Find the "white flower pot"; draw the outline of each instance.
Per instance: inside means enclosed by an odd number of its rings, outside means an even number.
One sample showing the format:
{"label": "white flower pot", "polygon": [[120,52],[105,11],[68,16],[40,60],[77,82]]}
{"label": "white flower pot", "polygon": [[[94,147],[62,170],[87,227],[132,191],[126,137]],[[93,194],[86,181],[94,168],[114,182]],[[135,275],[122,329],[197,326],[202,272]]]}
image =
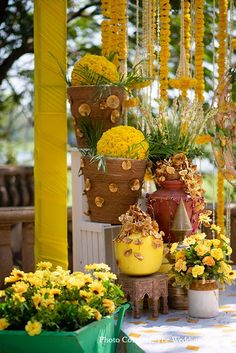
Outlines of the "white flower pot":
{"label": "white flower pot", "polygon": [[211,318],[217,316],[219,312],[219,290],[215,281],[207,281],[206,283],[202,283],[202,281],[196,281],[196,283],[189,288],[188,293],[188,314],[193,317],[200,318]]}

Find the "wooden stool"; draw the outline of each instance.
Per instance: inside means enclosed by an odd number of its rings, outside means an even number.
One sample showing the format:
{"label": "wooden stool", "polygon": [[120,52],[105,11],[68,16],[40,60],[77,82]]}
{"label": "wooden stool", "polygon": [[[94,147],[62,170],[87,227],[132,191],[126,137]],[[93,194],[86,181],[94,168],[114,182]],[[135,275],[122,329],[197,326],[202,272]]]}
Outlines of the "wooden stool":
{"label": "wooden stool", "polygon": [[134,306],[134,310],[133,313],[135,318],[140,318],[140,301],[147,295],[153,301],[152,312],[153,317],[158,317],[158,301],[162,296],[162,313],[167,315],[168,311],[168,277],[164,274],[159,273],[155,273],[148,276],[138,277],[130,276],[122,274],[119,274],[118,279],[119,284],[121,284],[124,292],[130,299]]}

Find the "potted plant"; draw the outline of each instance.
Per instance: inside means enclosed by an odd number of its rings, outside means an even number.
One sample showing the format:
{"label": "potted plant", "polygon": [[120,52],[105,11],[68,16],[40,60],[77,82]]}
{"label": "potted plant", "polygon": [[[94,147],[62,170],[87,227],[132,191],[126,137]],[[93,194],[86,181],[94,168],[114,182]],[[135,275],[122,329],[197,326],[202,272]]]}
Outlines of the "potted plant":
{"label": "potted plant", "polygon": [[[115,341],[114,314],[117,308],[125,302],[124,295],[119,286],[114,283],[116,276],[109,272],[109,267],[104,264],[96,264],[85,266],[90,273],[75,272],[71,274],[58,266],[55,270],[51,269],[51,264],[47,262],[40,262],[35,273],[26,273],[15,268],[5,280],[6,288],[1,291],[0,312],[0,349],[2,353],[17,352],[23,353],[33,352],[47,352],[56,351],[60,353],[79,352],[96,352],[99,344],[99,335],[106,335],[113,343],[104,346],[104,352],[115,352]],[[124,312],[124,307],[121,311],[120,321]]]}
{"label": "potted plant", "polygon": [[148,144],[142,132],[130,126],[119,126],[106,130],[96,144],[94,134],[90,134],[90,150],[82,150],[81,172],[84,176],[85,186],[85,192],[87,196],[89,209],[88,213],[92,221],[114,224],[119,224],[119,216],[127,211],[128,207],[137,202],[140,196],[145,172],[148,153]]}
{"label": "potted plant", "polygon": [[[103,56],[87,54],[77,61],[73,68],[70,85],[67,90],[72,114],[74,118],[74,125],[77,142],[79,148],[88,146],[86,141],[84,121],[89,121],[92,126],[101,130],[101,133],[113,127],[121,124],[122,120],[122,110],[123,106],[129,106],[128,96],[132,95],[132,90],[138,85],[145,85],[150,84],[150,79],[149,81],[141,75],[138,64],[126,76],[120,75],[117,66],[111,60]],[[138,100],[135,99],[137,105]],[[131,101],[133,105],[134,100]]]}
{"label": "potted plant", "polygon": [[139,206],[135,205],[132,205],[127,212],[119,217],[122,225],[120,232],[114,241],[115,245],[115,253],[117,265],[121,272],[128,275],[148,275],[157,272],[161,266],[163,253],[163,243],[162,238],[163,232],[159,231],[159,227],[156,221],[152,220],[150,216],[141,210]]}
{"label": "potted plant", "polygon": [[157,117],[147,118],[148,127],[150,132],[146,135],[149,143],[149,158],[152,162],[152,172],[157,188],[160,192],[148,196],[149,212],[154,215],[160,224],[160,228],[165,232],[165,242],[175,242],[174,235],[171,231],[171,226],[177,206],[182,198],[193,226],[194,232],[197,228],[198,222],[198,213],[204,208],[203,195],[201,176],[197,174],[196,167],[192,162],[193,159],[203,154],[201,145],[211,141],[211,136],[206,133],[207,124],[214,115],[214,110],[210,111],[204,112],[202,105],[198,101],[190,102],[187,100],[175,100],[171,107],[164,106],[160,104],[160,112]]}
{"label": "potted plant", "polygon": [[180,286],[188,289],[188,311],[190,316],[202,318],[209,318],[218,315],[219,302],[218,304],[219,292],[218,285],[232,284],[236,277],[236,272],[229,263],[228,258],[232,251],[231,247],[228,245],[229,240],[226,236],[222,234],[220,228],[215,225],[211,225],[211,229],[215,236],[211,239],[206,239],[206,233],[197,233],[185,238],[182,244],[177,243],[173,243],[170,250],[170,253],[173,260],[173,264],[169,274],[174,286]]}

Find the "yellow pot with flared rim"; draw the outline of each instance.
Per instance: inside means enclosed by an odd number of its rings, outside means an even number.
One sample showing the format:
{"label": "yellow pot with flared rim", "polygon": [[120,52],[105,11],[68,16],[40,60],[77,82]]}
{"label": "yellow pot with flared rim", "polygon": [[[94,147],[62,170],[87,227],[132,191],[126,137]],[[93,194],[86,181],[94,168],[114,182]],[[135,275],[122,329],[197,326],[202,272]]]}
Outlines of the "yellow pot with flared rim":
{"label": "yellow pot with flared rim", "polygon": [[163,244],[160,239],[156,239],[152,236],[144,236],[140,233],[134,233],[128,236],[128,240],[133,242],[127,243],[126,241],[115,240],[115,255],[118,267],[122,273],[129,275],[137,276],[148,275],[154,273],[158,271],[161,265],[163,256]]}

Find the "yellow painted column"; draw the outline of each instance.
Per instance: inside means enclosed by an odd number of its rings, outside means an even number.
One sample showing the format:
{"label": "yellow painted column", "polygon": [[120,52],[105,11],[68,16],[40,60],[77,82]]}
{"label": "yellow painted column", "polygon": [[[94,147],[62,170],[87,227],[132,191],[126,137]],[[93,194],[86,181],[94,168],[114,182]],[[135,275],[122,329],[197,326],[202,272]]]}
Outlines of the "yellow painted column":
{"label": "yellow painted column", "polygon": [[34,78],[35,84],[34,110],[35,128],[35,166],[34,170],[35,176],[35,262],[44,261],[48,261],[52,262],[54,266],[59,265],[66,269],[68,264],[67,259],[67,163],[66,159],[67,145],[66,89],[66,83],[61,73],[61,69],[66,73],[66,39],[67,35],[66,14],[67,5],[66,0],[38,0],[34,2],[34,39],[35,61],[35,74]]}

